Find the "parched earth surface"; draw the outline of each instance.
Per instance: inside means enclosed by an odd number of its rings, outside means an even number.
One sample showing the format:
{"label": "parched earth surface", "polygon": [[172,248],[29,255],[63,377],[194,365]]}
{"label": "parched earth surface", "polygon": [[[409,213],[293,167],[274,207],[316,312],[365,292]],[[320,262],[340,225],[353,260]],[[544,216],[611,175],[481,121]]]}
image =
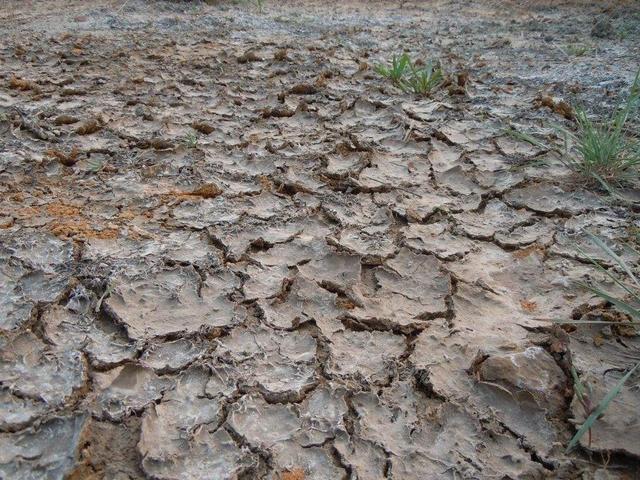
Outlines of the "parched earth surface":
{"label": "parched earth surface", "polygon": [[[552,122],[571,126],[569,105],[583,104],[593,114],[609,111],[631,82],[640,56],[638,3],[562,2],[266,2],[261,12],[253,3],[106,1],[3,1],[0,22],[0,479],[342,479],[637,478],[640,453],[640,394],[635,376],[574,452],[564,450],[586,413],[574,395],[571,367],[592,387],[596,403],[640,356],[637,332],[580,285],[593,280],[620,294],[588,257],[612,263],[583,233],[589,230],[614,246],[635,239],[640,225],[633,207],[620,205],[570,174],[551,153],[505,135],[508,126],[549,137]],[[376,74],[373,67],[405,49],[415,58],[441,60],[449,81],[428,98],[403,93]],[[560,328],[540,319],[619,320],[615,328],[591,324]],[[629,265],[637,265],[637,253],[616,249]]]}

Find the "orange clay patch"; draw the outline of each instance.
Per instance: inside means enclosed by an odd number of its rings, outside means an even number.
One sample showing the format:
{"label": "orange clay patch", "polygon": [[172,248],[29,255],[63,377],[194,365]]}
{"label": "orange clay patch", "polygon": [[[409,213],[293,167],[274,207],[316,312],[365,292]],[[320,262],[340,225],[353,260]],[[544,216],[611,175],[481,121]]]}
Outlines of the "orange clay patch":
{"label": "orange clay patch", "polygon": [[530,313],[536,311],[537,307],[537,303],[532,301],[525,300],[521,300],[520,303],[523,310]]}
{"label": "orange clay patch", "polygon": [[349,299],[344,297],[339,297],[336,301],[337,306],[344,309],[351,310],[358,306]]}
{"label": "orange clay patch", "polygon": [[37,207],[28,207],[30,206],[26,207],[20,208],[15,211],[14,215],[19,218],[28,218],[33,217],[41,213]]}
{"label": "orange clay patch", "polygon": [[130,220],[135,219],[136,215],[133,211],[129,210],[124,210],[119,213],[118,218],[124,220]]}
{"label": "orange clay patch", "polygon": [[81,212],[79,208],[74,206],[68,205],[58,202],[47,204],[46,208],[47,214],[58,217],[74,217],[81,216]]}
{"label": "orange clay patch", "polygon": [[513,254],[515,258],[521,259],[525,258],[535,253],[539,253],[541,256],[544,252],[544,248],[534,244],[519,250],[515,251]]}
{"label": "orange clay patch", "polygon": [[303,480],[305,479],[305,475],[304,470],[300,468],[297,468],[292,470],[286,471],[281,474],[281,479],[284,480]]}
{"label": "orange clay patch", "polygon": [[93,228],[86,220],[80,219],[78,220],[74,220],[58,221],[52,222],[49,226],[51,232],[55,235],[62,238],[85,239],[93,238],[104,239],[114,239],[118,237],[119,233],[118,229],[109,227],[99,230]]}

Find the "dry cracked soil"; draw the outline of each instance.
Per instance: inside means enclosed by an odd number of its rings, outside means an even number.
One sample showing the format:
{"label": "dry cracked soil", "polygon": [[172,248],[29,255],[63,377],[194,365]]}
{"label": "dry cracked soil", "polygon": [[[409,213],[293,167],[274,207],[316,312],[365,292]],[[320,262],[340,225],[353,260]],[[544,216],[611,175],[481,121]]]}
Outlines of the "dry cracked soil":
{"label": "dry cracked soil", "polygon": [[[571,126],[569,105],[583,104],[591,113],[608,112],[633,78],[640,53],[640,7],[635,2],[491,1],[358,2],[266,0],[261,9],[255,3],[66,0],[3,0],[0,20],[0,479],[269,479],[292,480],[637,478],[640,453],[640,395],[636,376],[572,453],[564,448],[586,415],[574,394],[570,371],[575,368],[599,400],[640,354],[638,338],[630,325],[561,327],[539,319],[621,319],[580,283],[608,280],[588,259],[609,260],[583,236],[586,229],[616,246],[640,229],[636,208],[620,205],[570,174],[553,154],[504,134],[510,125],[548,136],[553,122]],[[373,67],[405,49],[415,58],[440,59],[447,74],[447,83],[428,97],[403,93],[376,74]],[[619,251],[630,265],[638,265],[636,253]]]}

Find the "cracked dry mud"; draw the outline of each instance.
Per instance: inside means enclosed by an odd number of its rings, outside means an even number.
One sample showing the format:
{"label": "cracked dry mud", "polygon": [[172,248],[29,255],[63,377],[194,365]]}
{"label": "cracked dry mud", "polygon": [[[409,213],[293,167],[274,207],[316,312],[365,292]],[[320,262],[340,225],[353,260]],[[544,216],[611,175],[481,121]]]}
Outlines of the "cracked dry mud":
{"label": "cracked dry mud", "polygon": [[[340,479],[637,478],[640,451],[640,396],[633,380],[573,454],[563,450],[584,416],[567,373],[573,364],[601,398],[640,351],[637,336],[628,328],[579,327],[566,332],[536,318],[592,318],[611,313],[578,282],[607,279],[588,261],[589,254],[607,261],[580,233],[585,228],[614,244],[640,225],[633,209],[619,207],[578,182],[550,154],[503,135],[510,122],[544,134],[547,122],[565,120],[532,102],[541,92],[606,111],[630,80],[640,55],[639,28],[624,38],[590,38],[594,18],[617,27],[639,15],[628,1],[604,11],[590,2],[432,2],[267,2],[262,13],[250,4],[78,0],[4,1],[0,26],[0,479]],[[405,48],[418,58],[440,58],[450,74],[469,72],[464,88],[440,89],[430,99],[401,93],[373,73],[372,66]],[[575,59],[556,46],[578,41],[597,42],[597,50]]]}

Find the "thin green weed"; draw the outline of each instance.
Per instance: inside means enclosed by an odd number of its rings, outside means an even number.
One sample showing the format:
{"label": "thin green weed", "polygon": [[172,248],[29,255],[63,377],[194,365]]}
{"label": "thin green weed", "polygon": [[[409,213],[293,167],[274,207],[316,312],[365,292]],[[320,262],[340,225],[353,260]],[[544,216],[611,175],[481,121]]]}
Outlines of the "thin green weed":
{"label": "thin green weed", "polygon": [[390,66],[379,64],[375,66],[375,71],[383,77],[388,79],[397,87],[406,93],[410,92],[423,95],[429,94],[435,88],[444,82],[444,74],[442,68],[434,64],[430,59],[424,67],[417,66],[417,62],[413,62],[407,53],[404,53],[400,56],[394,55]]}
{"label": "thin green weed", "polygon": [[583,108],[575,108],[576,130],[560,126],[553,127],[563,141],[562,145],[546,142],[524,132],[519,132],[511,129],[506,132],[515,138],[541,148],[556,152],[564,165],[582,177],[589,180],[616,197],[627,199],[619,193],[620,189],[630,186],[637,186],[640,163],[640,143],[637,132],[629,127],[629,120],[637,113],[640,102],[640,68],[630,89],[628,99],[607,119],[603,121],[592,120]]}

